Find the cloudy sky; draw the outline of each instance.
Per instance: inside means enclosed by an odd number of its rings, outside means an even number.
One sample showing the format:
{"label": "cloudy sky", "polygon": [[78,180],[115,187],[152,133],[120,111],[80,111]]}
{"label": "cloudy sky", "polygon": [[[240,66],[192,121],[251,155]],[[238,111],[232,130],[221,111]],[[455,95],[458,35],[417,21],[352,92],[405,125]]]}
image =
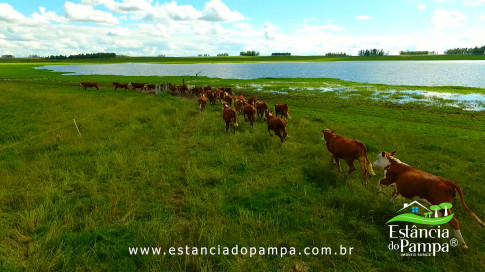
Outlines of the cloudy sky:
{"label": "cloudy sky", "polygon": [[429,50],[441,53],[448,48],[485,46],[485,0],[341,0],[200,0],[159,1],[153,0],[6,0],[0,0],[0,55],[12,54],[18,57],[36,54],[41,56],[104,52],[135,56],[195,56],[199,54],[216,55],[221,52],[237,56],[240,51],[255,50],[266,56],[274,52],[290,52],[294,55],[322,55],[328,52],[344,52],[355,55],[360,49],[381,48],[395,55],[401,50]]}

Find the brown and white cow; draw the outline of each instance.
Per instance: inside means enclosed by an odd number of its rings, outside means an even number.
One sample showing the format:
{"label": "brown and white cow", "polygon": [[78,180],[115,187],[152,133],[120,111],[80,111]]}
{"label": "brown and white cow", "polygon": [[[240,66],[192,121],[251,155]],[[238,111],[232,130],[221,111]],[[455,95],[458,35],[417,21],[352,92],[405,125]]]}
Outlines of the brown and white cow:
{"label": "brown and white cow", "polygon": [[[456,192],[458,192],[463,206],[471,215],[480,226],[485,227],[485,224],[470,210],[465,203],[463,193],[460,187],[455,183],[441,177],[430,174],[412,167],[395,158],[396,150],[391,153],[382,152],[377,158],[373,165],[384,169],[384,177],[377,183],[378,192],[381,192],[381,185],[394,186],[391,199],[393,200],[400,194],[409,199],[420,200],[432,205],[438,205],[445,202],[452,203],[454,199]],[[457,220],[454,216],[449,223],[453,229],[459,241],[463,248],[468,248],[461,234],[460,228]],[[447,214],[452,214],[448,208]]]}
{"label": "brown and white cow", "polygon": [[236,99],[234,101],[234,105],[237,113],[241,114],[242,113],[245,102],[244,98],[241,99],[240,97],[236,97]]}
{"label": "brown and white cow", "polygon": [[225,122],[226,126],[226,132],[228,131],[230,123],[231,124],[232,124],[234,129],[234,133],[235,135],[235,130],[238,125],[237,122],[237,114],[235,110],[230,107],[227,103],[223,102],[222,101],[223,113],[223,118]]}
{"label": "brown and white cow", "polygon": [[257,115],[260,120],[263,118],[266,118],[264,113],[268,108],[268,104],[264,102],[257,101],[256,104]]}
{"label": "brown and white cow", "polygon": [[248,103],[255,107],[256,105],[257,99],[255,97],[251,97],[248,101]]}
{"label": "brown and white cow", "polygon": [[95,87],[98,91],[99,89],[98,82],[81,82],[80,84],[84,89],[85,90],[89,87]]}
{"label": "brown and white cow", "polygon": [[203,110],[207,104],[207,99],[205,95],[203,94],[199,97],[198,101],[200,112],[202,113]]}
{"label": "brown and white cow", "polygon": [[275,104],[275,114],[276,116],[281,115],[283,117],[285,117],[285,121],[288,121],[289,115],[289,108],[287,104]]}
{"label": "brown and white cow", "polygon": [[358,160],[362,170],[363,180],[364,178],[364,184],[367,185],[367,173],[375,175],[371,164],[368,158],[367,154],[367,150],[364,144],[360,142],[341,136],[334,134],[335,130],[326,129],[322,130],[323,134],[322,140],[325,141],[328,150],[332,155],[332,161],[337,165],[339,172],[342,172],[339,159],[343,159],[348,164],[349,168],[347,175],[356,170],[353,164],[354,160]]}
{"label": "brown and white cow", "polygon": [[224,93],[223,99],[225,103],[226,102],[229,106],[232,106],[233,98],[232,96],[227,93]]}
{"label": "brown and white cow", "polygon": [[278,117],[272,115],[273,110],[265,110],[265,115],[267,119],[268,131],[271,137],[272,136],[273,136],[271,132],[272,129],[275,133],[275,134],[279,136],[281,141],[281,145],[287,137],[286,124],[287,126],[286,121]]}
{"label": "brown and white cow", "polygon": [[146,88],[149,93],[151,90],[155,90],[156,86],[157,85],[153,84],[149,83],[151,84],[146,84]]}
{"label": "brown and white cow", "polygon": [[115,89],[116,91],[118,87],[121,88],[125,88],[123,89],[128,90],[128,84],[126,83],[113,82],[113,84],[115,87],[114,91]]}

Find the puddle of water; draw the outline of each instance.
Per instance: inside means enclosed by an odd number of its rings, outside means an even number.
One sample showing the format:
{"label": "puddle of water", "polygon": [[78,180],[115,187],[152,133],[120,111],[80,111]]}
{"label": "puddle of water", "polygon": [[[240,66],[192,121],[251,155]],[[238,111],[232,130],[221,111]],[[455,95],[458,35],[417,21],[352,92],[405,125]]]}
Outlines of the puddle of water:
{"label": "puddle of water", "polygon": [[282,91],[271,90],[270,92],[269,90],[270,93],[279,94],[287,95],[289,93]]}
{"label": "puddle of water", "polygon": [[[363,94],[361,90],[351,87],[345,87],[326,84],[320,87],[288,87],[281,91],[271,90],[269,92],[277,94],[289,94],[285,91],[319,91],[323,93],[333,92],[342,99],[349,99],[353,96],[362,96],[369,97],[370,92],[370,98],[377,101],[387,101],[400,104],[416,102],[438,107],[447,106],[457,107],[469,111],[485,111],[485,94],[470,94],[448,93],[418,90],[403,90],[399,91],[395,90],[381,91],[366,88],[367,93]],[[249,87],[253,88],[262,92],[264,87],[268,87],[271,85],[263,84],[249,84]]]}
{"label": "puddle of water", "polygon": [[405,90],[401,91],[391,90],[389,91],[375,91],[371,98],[374,100],[387,100],[392,102],[401,104],[411,102],[424,102],[433,105],[451,106],[460,108],[471,111],[481,111],[485,110],[485,94],[469,94],[447,93],[417,90]]}

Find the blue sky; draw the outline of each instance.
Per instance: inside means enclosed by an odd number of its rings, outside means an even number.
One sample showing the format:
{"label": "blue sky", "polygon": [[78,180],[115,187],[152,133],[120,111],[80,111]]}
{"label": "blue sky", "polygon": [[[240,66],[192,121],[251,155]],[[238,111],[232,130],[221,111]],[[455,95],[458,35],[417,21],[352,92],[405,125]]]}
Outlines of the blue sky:
{"label": "blue sky", "polygon": [[415,0],[331,1],[247,0],[243,1],[229,0],[181,1],[131,0],[44,0],[38,1],[16,0],[0,1],[0,54],[12,54],[20,57],[35,54],[42,56],[62,54],[66,55],[91,52],[114,52],[119,54],[145,56],[165,55],[170,56],[192,56],[200,54],[228,53],[235,56],[242,50],[255,50],[266,56],[274,52],[290,52],[294,55],[322,55],[328,52],[344,52],[355,56],[360,49],[381,48],[395,55],[401,50],[429,50],[441,53],[448,48],[481,46],[485,45],[485,0]]}

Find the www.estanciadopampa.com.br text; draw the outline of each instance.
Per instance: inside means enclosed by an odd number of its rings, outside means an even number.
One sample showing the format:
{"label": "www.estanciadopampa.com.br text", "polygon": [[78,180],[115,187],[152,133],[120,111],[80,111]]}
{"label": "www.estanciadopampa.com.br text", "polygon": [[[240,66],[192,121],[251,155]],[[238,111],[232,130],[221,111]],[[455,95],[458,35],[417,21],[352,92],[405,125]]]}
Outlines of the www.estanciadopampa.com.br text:
{"label": "www.estanciadopampa.com.br text", "polygon": [[208,247],[194,247],[190,246],[178,247],[171,247],[164,251],[161,247],[129,247],[129,254],[133,256],[140,255],[140,256],[147,255],[161,255],[180,256],[184,255],[197,256],[235,255],[247,255],[251,257],[256,256],[278,256],[282,257],[287,256],[299,256],[297,255],[306,256],[341,256],[352,255],[353,247],[347,247],[340,245],[339,249],[333,249],[330,247],[306,247],[301,250],[299,250],[294,247],[242,247],[238,246],[228,247],[218,245],[220,246]]}

